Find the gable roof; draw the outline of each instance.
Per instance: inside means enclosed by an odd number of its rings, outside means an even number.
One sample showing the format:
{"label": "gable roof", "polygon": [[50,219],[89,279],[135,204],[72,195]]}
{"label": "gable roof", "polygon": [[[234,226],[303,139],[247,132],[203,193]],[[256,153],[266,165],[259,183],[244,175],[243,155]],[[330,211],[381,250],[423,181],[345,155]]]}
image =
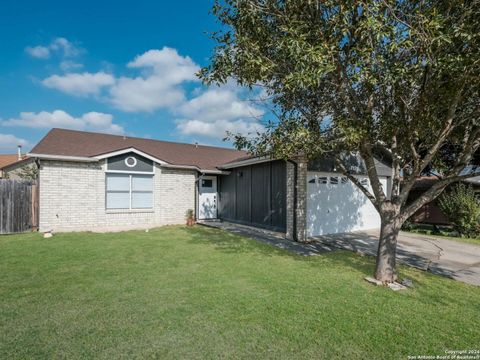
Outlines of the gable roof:
{"label": "gable roof", "polygon": [[1,169],[8,166],[18,162],[21,161],[25,160],[25,156],[22,156],[22,160],[18,160],[18,154],[0,154],[0,169]]}
{"label": "gable roof", "polygon": [[179,143],[148,139],[88,132],[53,128],[31,151],[31,156],[42,155],[61,156],[77,158],[93,158],[106,154],[132,148],[136,149],[166,163],[177,166],[193,166],[203,170],[216,170],[219,165],[247,156],[247,152],[226,148]]}

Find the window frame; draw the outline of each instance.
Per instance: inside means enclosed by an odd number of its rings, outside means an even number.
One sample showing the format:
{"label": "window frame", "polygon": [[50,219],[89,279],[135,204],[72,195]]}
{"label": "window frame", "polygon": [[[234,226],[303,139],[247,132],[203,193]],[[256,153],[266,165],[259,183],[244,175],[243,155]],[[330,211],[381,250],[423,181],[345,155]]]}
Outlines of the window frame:
{"label": "window frame", "polygon": [[[202,179],[201,187],[204,188],[208,189],[213,188],[213,179]],[[210,185],[208,186],[205,185],[205,182],[209,182]]]}
{"label": "window frame", "polygon": [[[108,212],[150,212],[154,211],[155,207],[155,166],[153,166],[152,172],[134,171],[108,170],[108,168],[105,169],[105,210]],[[107,202],[107,193],[127,193],[127,191],[109,191],[108,186],[107,179],[109,174],[114,175],[124,175],[128,176],[129,180],[129,188],[128,192],[129,196],[129,208],[109,208]],[[152,186],[151,190],[152,198],[152,202],[151,207],[145,208],[132,208],[132,197],[133,193],[150,193],[150,191],[132,191],[132,178],[137,175],[140,176],[150,176],[152,181]]]}

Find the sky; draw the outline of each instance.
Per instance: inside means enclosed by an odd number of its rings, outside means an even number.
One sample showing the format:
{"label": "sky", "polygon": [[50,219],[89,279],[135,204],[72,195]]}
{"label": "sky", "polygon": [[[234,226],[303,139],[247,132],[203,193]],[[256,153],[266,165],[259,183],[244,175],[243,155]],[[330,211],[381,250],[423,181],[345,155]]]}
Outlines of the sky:
{"label": "sky", "polygon": [[232,81],[220,86],[204,86],[194,74],[203,66],[208,65],[214,44],[207,34],[221,27],[209,12],[214,0],[189,0],[177,1],[149,0],[125,1],[119,0],[45,1],[2,0],[0,4],[0,153],[14,153],[18,144],[27,152],[53,127],[100,132],[173,141],[224,146],[232,146],[222,141],[226,131],[250,133],[263,130],[265,111],[253,99],[256,95],[238,87]]}

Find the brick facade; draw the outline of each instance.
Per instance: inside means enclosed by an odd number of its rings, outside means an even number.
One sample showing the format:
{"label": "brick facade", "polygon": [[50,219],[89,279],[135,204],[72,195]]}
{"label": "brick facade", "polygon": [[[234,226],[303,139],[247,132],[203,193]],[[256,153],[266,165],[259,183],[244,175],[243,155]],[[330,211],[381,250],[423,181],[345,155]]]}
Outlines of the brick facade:
{"label": "brick facade", "polygon": [[152,210],[106,210],[105,201],[105,162],[82,163],[78,162],[50,161],[42,160],[39,174],[40,194],[40,231],[81,231],[85,230],[98,231],[126,230],[147,228],[169,224],[183,224],[185,220],[185,212],[189,209],[194,209],[195,203],[195,171],[189,170],[172,170],[155,165],[154,182],[154,206]]}
{"label": "brick facade", "polygon": [[[291,161],[287,162],[287,225],[286,238],[292,240],[296,240],[299,242],[304,242],[307,240],[306,231],[306,220],[307,198],[307,160],[302,158],[294,159],[296,166]],[[297,182],[295,185],[295,167],[297,170],[296,178]],[[295,187],[296,189],[296,205],[295,202]],[[296,233],[294,234],[295,231],[294,227],[296,227]]]}

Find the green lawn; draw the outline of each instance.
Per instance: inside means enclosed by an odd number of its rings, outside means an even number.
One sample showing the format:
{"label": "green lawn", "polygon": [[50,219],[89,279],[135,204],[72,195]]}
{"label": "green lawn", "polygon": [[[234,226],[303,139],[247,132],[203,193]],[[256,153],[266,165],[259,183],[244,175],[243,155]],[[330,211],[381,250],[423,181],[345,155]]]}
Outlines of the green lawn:
{"label": "green lawn", "polygon": [[45,240],[38,234],[0,237],[0,359],[55,358],[101,358],[105,359],[132,358],[257,358],[406,359],[407,355],[444,354],[446,349],[474,349],[479,347],[480,288],[404,267],[400,268],[401,275],[413,278],[416,288],[400,293],[367,284],[362,279],[373,272],[373,259],[346,252],[339,252],[313,257],[300,257],[251,240],[208,228],[165,227],[147,232],[131,232],[103,234],[83,233],[60,234]]}

